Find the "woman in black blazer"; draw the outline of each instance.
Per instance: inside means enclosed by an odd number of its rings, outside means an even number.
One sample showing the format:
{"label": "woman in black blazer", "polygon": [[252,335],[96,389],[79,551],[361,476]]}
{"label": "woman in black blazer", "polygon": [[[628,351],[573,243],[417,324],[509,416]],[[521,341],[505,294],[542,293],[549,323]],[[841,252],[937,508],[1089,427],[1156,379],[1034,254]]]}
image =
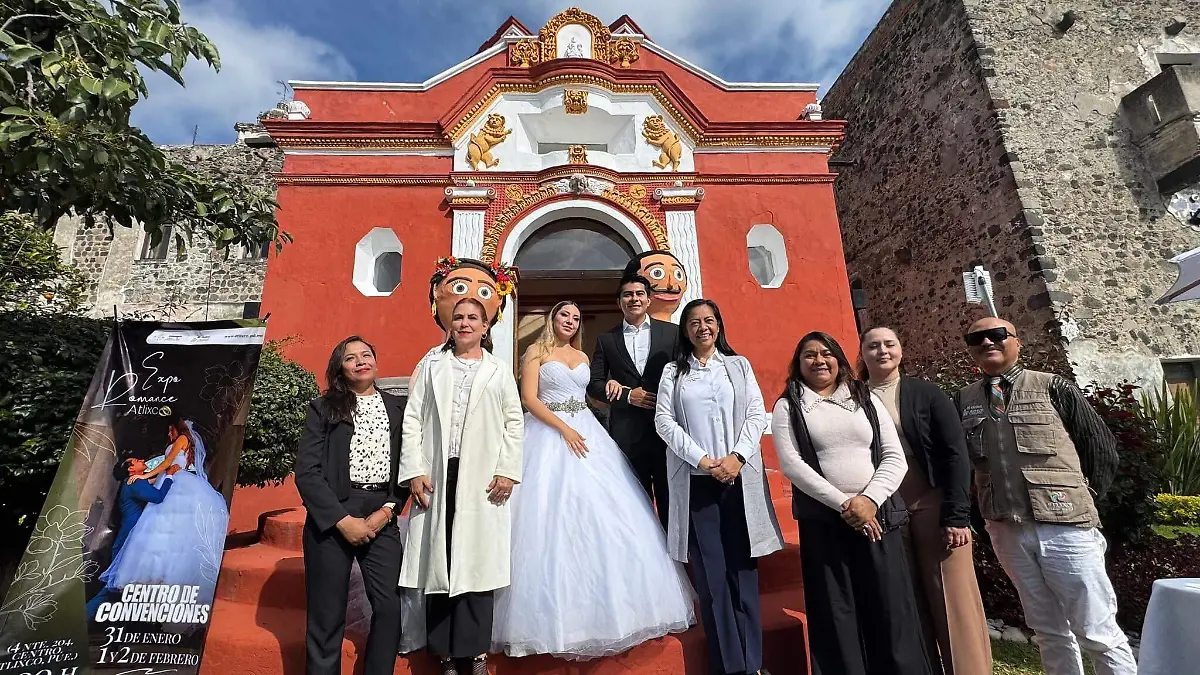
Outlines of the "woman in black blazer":
{"label": "woman in black blazer", "polygon": [[917,603],[934,672],[949,675],[986,675],[992,672],[990,641],[972,559],[969,486],[970,467],[961,420],[948,396],[935,384],[901,375],[902,346],[893,329],[878,326],[862,334],[860,345],[861,359],[860,376],[883,401],[897,429],[910,467],[898,491],[910,511],[910,521],[904,532]]}
{"label": "woman in black blazer", "polygon": [[307,512],[303,535],[307,606],[306,665],[307,675],[339,675],[352,561],[358,560],[372,612],[371,627],[366,649],[364,675],[385,675],[393,672],[401,630],[401,608],[398,580],[402,557],[402,541],[393,520],[408,499],[409,490],[396,484],[404,400],[375,389],[376,367],[374,347],[356,335],[339,342],[331,355],[326,373],[327,390],[309,405],[305,431],[298,446],[294,478]]}

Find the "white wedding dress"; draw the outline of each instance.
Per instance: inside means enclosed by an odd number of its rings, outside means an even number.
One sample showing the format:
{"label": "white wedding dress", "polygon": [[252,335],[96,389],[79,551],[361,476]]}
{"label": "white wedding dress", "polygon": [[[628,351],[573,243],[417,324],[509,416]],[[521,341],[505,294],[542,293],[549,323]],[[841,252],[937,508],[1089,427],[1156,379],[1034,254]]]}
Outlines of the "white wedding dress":
{"label": "white wedding dress", "polygon": [[526,414],[523,453],[523,477],[512,496],[512,565],[510,586],[497,592],[493,630],[493,649],[516,657],[543,652],[570,659],[586,659],[621,653],[644,641],[686,629],[694,623],[694,595],[681,566],[670,558],[656,513],[621,451],[584,403],[589,374],[587,363],[570,370],[563,362],[551,361],[539,367],[539,400],[559,410],[556,414],[586,439],[587,457],[576,457],[556,430]]}

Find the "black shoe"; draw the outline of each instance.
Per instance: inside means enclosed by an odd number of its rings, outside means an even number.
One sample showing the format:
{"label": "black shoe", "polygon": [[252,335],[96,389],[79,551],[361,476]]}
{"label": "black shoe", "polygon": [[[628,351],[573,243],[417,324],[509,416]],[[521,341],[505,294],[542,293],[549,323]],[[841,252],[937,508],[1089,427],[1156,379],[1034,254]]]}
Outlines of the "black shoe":
{"label": "black shoe", "polygon": [[482,656],[471,659],[471,675],[488,675],[486,656]]}
{"label": "black shoe", "polygon": [[441,675],[458,675],[457,662],[453,659],[445,659],[440,661],[440,669]]}

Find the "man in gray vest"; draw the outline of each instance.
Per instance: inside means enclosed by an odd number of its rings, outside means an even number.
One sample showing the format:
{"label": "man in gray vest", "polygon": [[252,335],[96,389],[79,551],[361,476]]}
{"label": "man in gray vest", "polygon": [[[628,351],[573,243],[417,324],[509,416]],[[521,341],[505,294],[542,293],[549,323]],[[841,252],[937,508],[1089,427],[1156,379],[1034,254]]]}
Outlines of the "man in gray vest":
{"label": "man in gray vest", "polygon": [[1028,626],[1036,632],[1046,675],[1084,675],[1080,647],[1089,653],[1098,675],[1136,675],[1137,667],[1126,637],[1116,622],[1116,598],[1105,568],[1106,541],[1099,530],[1100,523],[1093,496],[1100,497],[1111,485],[1118,463],[1115,438],[1078,388],[1058,375],[1023,369],[1019,364],[1020,344],[1013,324],[998,318],[986,318],[974,323],[965,337],[970,355],[986,377],[962,389],[956,398],[967,436],[979,506],[999,562],[1019,593]]}

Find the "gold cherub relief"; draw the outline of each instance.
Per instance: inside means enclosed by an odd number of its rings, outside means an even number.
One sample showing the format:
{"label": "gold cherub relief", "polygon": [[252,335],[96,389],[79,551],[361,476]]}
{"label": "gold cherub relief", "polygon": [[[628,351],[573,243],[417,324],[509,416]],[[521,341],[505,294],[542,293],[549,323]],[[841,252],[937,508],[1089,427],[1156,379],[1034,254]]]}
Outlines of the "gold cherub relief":
{"label": "gold cherub relief", "polygon": [[489,114],[486,122],[479,132],[471,134],[467,151],[467,161],[473,170],[496,167],[499,163],[499,159],[492,156],[491,149],[503,142],[511,132],[511,129],[505,129],[506,119],[500,114]]}
{"label": "gold cherub relief", "polygon": [[658,159],[651,162],[655,167],[664,168],[670,165],[672,171],[678,171],[682,153],[682,143],[676,134],[667,128],[661,115],[654,115],[646,118],[643,124],[642,135],[649,144],[659,148],[661,152]]}

